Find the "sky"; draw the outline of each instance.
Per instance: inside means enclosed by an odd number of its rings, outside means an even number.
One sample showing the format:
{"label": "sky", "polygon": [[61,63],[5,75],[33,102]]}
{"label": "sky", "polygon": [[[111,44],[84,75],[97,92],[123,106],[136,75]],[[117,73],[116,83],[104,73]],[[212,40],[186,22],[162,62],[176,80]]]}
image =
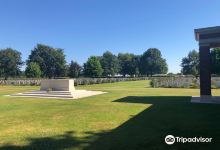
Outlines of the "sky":
{"label": "sky", "polygon": [[92,55],[101,56],[107,49],[117,55],[119,53],[128,53],[141,54],[149,48],[156,48],[160,49],[163,57],[167,60],[169,71],[175,73],[180,72],[180,68],[181,59],[187,55],[190,50],[198,49],[198,44],[195,40],[194,35],[194,29],[220,25],[220,0],[0,0],[0,49],[10,47],[19,51],[22,53],[22,60],[25,61],[33,48],[39,43],[48,45],[57,48],[63,48],[68,63],[72,60],[76,61],[81,64],[87,61],[88,57]]}

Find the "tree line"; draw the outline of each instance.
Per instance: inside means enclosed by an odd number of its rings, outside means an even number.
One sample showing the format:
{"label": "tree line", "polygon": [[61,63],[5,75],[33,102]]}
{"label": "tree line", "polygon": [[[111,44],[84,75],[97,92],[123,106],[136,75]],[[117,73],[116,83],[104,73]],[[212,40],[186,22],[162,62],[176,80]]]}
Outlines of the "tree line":
{"label": "tree line", "polygon": [[[50,46],[41,44],[37,44],[31,52],[28,58],[25,62],[22,61],[20,52],[11,48],[1,49],[0,52],[0,77],[4,77],[6,80],[10,77],[18,77],[24,75],[29,78],[46,78],[67,77],[76,78],[81,76],[90,77],[101,77],[128,76],[132,77],[136,76],[151,76],[157,74],[166,74],[168,70],[168,66],[159,49],[154,48],[150,48],[141,55],[137,55],[130,53],[119,53],[118,55],[114,55],[109,51],[104,52],[102,56],[90,56],[86,62],[81,66],[76,61],[72,61],[68,64],[67,64],[64,53],[64,50],[60,48],[54,48]],[[181,73],[185,75],[190,75],[199,76],[199,53],[195,50],[193,50],[188,53],[188,55],[182,59],[181,66]],[[212,74],[220,75],[220,48],[215,48],[211,50]],[[25,71],[21,71],[21,68],[25,63],[26,65]]]}
{"label": "tree line", "polygon": [[[182,74],[186,75],[190,75],[199,76],[199,52],[195,51],[197,50],[193,50],[189,52],[187,56],[183,58],[181,63],[182,71],[181,69]],[[212,74],[220,75],[220,48],[212,48],[210,54],[211,52],[211,70]]]}
{"label": "tree line", "polygon": [[[155,48],[150,48],[141,55],[137,55],[130,53],[119,53],[117,56],[109,51],[104,52],[102,56],[90,56],[86,62],[81,66],[76,61],[72,61],[68,65],[64,54],[64,50],[60,48],[55,48],[47,45],[41,44],[37,44],[31,52],[28,58],[25,62],[22,61],[20,52],[11,48],[1,49],[0,52],[0,77],[4,77],[6,80],[10,77],[18,77],[23,74],[29,78],[38,78],[40,77],[45,78],[68,77],[74,78],[82,76],[89,77],[101,77],[128,76],[132,77],[137,76],[151,76],[155,74],[166,74],[168,70],[168,66],[159,49]],[[25,63],[26,65],[25,71],[21,71],[21,68]]]}

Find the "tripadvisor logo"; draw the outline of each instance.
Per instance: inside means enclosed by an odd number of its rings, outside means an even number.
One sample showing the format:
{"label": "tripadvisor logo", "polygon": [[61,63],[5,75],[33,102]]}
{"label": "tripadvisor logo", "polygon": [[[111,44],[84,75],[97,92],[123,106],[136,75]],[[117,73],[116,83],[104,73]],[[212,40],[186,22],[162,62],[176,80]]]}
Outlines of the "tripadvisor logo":
{"label": "tripadvisor logo", "polygon": [[190,143],[203,142],[203,143],[212,142],[212,138],[197,137],[190,138],[180,137],[175,137],[172,135],[167,135],[165,138],[165,143],[169,145],[171,145],[175,143],[175,142],[184,143],[188,143],[186,142]]}
{"label": "tripadvisor logo", "polygon": [[172,135],[167,135],[165,138],[165,142],[169,145],[171,145],[175,143],[175,137]]}

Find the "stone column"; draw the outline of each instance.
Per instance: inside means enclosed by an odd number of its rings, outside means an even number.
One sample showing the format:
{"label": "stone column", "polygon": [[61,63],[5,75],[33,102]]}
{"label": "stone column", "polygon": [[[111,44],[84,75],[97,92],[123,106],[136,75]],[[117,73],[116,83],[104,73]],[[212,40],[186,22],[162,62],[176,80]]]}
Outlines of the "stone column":
{"label": "stone column", "polygon": [[200,45],[199,49],[200,65],[200,95],[203,96],[211,96],[211,61],[210,46],[208,45]]}

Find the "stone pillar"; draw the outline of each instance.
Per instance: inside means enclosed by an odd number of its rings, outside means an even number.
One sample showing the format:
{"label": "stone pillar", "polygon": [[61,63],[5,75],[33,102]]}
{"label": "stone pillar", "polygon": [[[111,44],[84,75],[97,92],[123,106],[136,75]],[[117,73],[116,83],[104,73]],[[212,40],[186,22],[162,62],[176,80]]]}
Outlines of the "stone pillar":
{"label": "stone pillar", "polygon": [[200,95],[203,96],[211,96],[211,60],[210,47],[207,45],[200,45],[199,49],[200,65]]}

